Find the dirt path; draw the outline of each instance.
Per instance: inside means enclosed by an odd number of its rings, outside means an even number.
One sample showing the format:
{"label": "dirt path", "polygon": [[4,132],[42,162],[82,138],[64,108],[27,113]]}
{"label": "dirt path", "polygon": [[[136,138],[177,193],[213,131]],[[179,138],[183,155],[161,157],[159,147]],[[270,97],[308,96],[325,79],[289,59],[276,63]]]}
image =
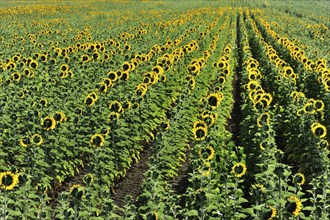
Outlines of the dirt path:
{"label": "dirt path", "polygon": [[[115,185],[112,196],[111,196],[115,204],[121,208],[125,205],[125,197],[130,195],[131,197],[132,195],[132,202],[134,203],[138,195],[141,193],[142,189],[142,184],[144,179],[144,175],[145,173],[148,169],[148,161],[151,155],[152,155],[152,151],[151,146],[152,148],[153,143],[149,143],[140,154],[140,159],[138,163],[133,164],[126,174],[125,177],[121,178]],[[123,213],[118,213],[121,214]]]}

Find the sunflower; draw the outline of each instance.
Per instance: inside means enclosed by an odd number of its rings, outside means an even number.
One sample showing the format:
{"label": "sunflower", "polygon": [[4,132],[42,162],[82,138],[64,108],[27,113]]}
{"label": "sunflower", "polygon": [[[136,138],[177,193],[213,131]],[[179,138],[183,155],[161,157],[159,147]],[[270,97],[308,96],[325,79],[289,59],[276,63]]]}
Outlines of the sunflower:
{"label": "sunflower", "polygon": [[129,100],[125,101],[124,101],[122,105],[122,108],[126,110],[131,108],[132,104]]}
{"label": "sunflower", "polygon": [[84,183],[88,185],[89,185],[94,181],[94,177],[93,174],[89,173],[87,173],[83,178]]}
{"label": "sunflower", "polygon": [[42,144],[43,143],[43,139],[42,136],[38,134],[34,134],[30,139],[31,143],[36,144],[38,146]]}
{"label": "sunflower", "polygon": [[205,114],[207,115],[203,115],[202,118],[206,123],[210,128],[215,122],[215,118],[214,114]]}
{"label": "sunflower", "polygon": [[124,72],[132,70],[131,69],[131,64],[130,63],[126,61],[126,63],[125,61],[122,65],[122,69]]}
{"label": "sunflower", "polygon": [[286,205],[286,208],[288,212],[293,214],[294,216],[298,216],[300,213],[302,209],[302,203],[300,199],[298,197],[294,196],[290,196],[288,199],[288,201]]}
{"label": "sunflower", "polygon": [[111,72],[108,72],[108,78],[113,82],[115,82],[118,78],[117,72],[113,71],[109,71]]}
{"label": "sunflower", "polygon": [[211,166],[210,162],[204,162],[201,168],[200,167],[200,171],[202,175],[203,176],[209,176],[211,173]]}
{"label": "sunflower", "polygon": [[261,127],[266,124],[270,124],[269,123],[270,116],[268,112],[263,112],[265,113],[260,114],[258,118],[257,119],[257,123],[258,127]]}
{"label": "sunflower", "polygon": [[111,121],[115,120],[119,118],[119,113],[117,112],[111,112],[109,115],[109,120]]}
{"label": "sunflower", "polygon": [[105,144],[105,140],[102,134],[94,134],[90,139],[90,143],[94,146],[99,147],[103,146]]}
{"label": "sunflower", "polygon": [[60,111],[58,112],[56,112],[53,116],[53,117],[56,121],[61,123],[66,121],[66,117],[64,113]]}
{"label": "sunflower", "polygon": [[116,100],[114,101],[113,101],[109,104],[109,108],[112,112],[116,112],[120,113],[122,110],[122,106],[121,102],[120,102]]}
{"label": "sunflower", "polygon": [[98,52],[94,52],[92,55],[92,56],[94,60],[98,60],[100,58],[100,54]]}
{"label": "sunflower", "polygon": [[74,190],[78,188],[79,188],[83,187],[79,184],[73,184],[70,188],[70,193],[74,192],[72,191]]}
{"label": "sunflower", "polygon": [[208,147],[204,147],[200,148],[198,153],[201,159],[207,160],[211,160],[214,156],[215,151],[213,147],[211,146],[206,146]]}
{"label": "sunflower", "polygon": [[195,140],[200,141],[200,140],[204,140],[206,138],[207,134],[208,130],[207,132],[207,127],[196,127],[198,128],[194,128],[193,131],[194,136]]}
{"label": "sunflower", "polygon": [[21,146],[26,148],[27,147],[31,144],[30,139],[26,137],[23,137],[19,139],[19,143]]}
{"label": "sunflower", "polygon": [[79,184],[73,184],[70,188],[70,195],[71,195],[76,198],[80,199],[84,193],[84,187]]}
{"label": "sunflower", "polygon": [[301,173],[296,173],[293,177],[293,183],[297,184],[298,185],[303,185],[305,182],[305,178],[303,174]]}
{"label": "sunflower", "polygon": [[38,62],[33,60],[29,63],[29,67],[32,69],[36,69],[38,66]]}
{"label": "sunflower", "polygon": [[200,120],[196,121],[193,125],[194,130],[195,129],[199,127],[207,128],[207,124],[202,120]]}
{"label": "sunflower", "polygon": [[98,85],[98,90],[101,92],[106,93],[108,88],[108,85],[104,82],[100,82]]}
{"label": "sunflower", "polygon": [[164,122],[162,122],[161,127],[163,129],[167,131],[170,127],[170,121],[168,120]]}
{"label": "sunflower", "polygon": [[16,72],[12,74],[12,80],[15,81],[20,81],[21,77],[21,74],[18,72]]}
{"label": "sunflower", "polygon": [[327,134],[327,130],[325,126],[317,122],[313,123],[311,126],[311,130],[314,136],[317,137],[321,138],[325,138]]}
{"label": "sunflower", "polygon": [[70,69],[69,68],[67,64],[62,64],[60,68],[60,71],[62,72],[66,72]]}
{"label": "sunflower", "polygon": [[268,220],[272,220],[276,217],[277,213],[277,211],[275,207],[271,206],[269,206],[269,211],[265,213],[264,218],[262,219]]}
{"label": "sunflower", "polygon": [[207,101],[208,105],[212,108],[210,109],[214,109],[219,105],[223,98],[223,94],[220,92],[216,93],[213,93],[211,94],[207,97]]}
{"label": "sunflower", "polygon": [[304,105],[303,112],[309,114],[314,114],[315,112],[314,107],[314,103],[310,101],[309,101]]}
{"label": "sunflower", "polygon": [[243,163],[239,163],[235,164],[232,168],[232,173],[237,177],[242,177],[244,174],[245,176],[245,174],[247,170],[246,165]]}
{"label": "sunflower", "polygon": [[266,190],[265,186],[262,184],[257,184],[259,183],[252,185],[252,188],[256,191],[258,192],[261,191],[259,192],[264,193]]}
{"label": "sunflower", "polygon": [[324,109],[324,102],[321,100],[315,100],[314,105],[314,106],[316,109],[316,111],[323,111]]}
{"label": "sunflower", "polygon": [[56,122],[54,118],[52,117],[47,117],[43,119],[41,123],[42,127],[46,130],[53,130],[56,126]]}
{"label": "sunflower", "polygon": [[318,145],[319,147],[324,149],[330,146],[329,145],[329,144],[327,140],[321,139],[318,143]]}
{"label": "sunflower", "polygon": [[107,88],[114,86],[113,85],[112,80],[109,78],[104,78],[103,81],[107,86]]}
{"label": "sunflower", "polygon": [[90,107],[94,105],[95,103],[95,99],[91,96],[89,95],[85,98],[84,103],[88,105],[88,107]]}
{"label": "sunflower", "polygon": [[134,90],[137,95],[142,97],[146,94],[147,90],[147,88],[148,88],[146,83],[142,83],[138,85],[135,89],[136,90]]}
{"label": "sunflower", "polygon": [[40,104],[43,106],[47,106],[48,104],[48,100],[44,98],[40,99]]}
{"label": "sunflower", "polygon": [[0,186],[1,188],[5,188],[7,190],[12,190],[19,182],[19,174],[13,174],[12,172],[8,171],[6,172],[4,172],[0,173]]}
{"label": "sunflower", "polygon": [[89,60],[89,56],[86,54],[85,54],[81,56],[81,61],[84,62],[88,62]]}
{"label": "sunflower", "polygon": [[152,66],[152,71],[158,74],[159,75],[163,75],[164,74],[164,70],[161,66],[157,65],[153,67]]}
{"label": "sunflower", "polygon": [[26,93],[24,90],[23,91],[19,91],[18,95],[20,99],[21,98],[24,98]]}
{"label": "sunflower", "polygon": [[106,128],[102,128],[100,133],[105,136],[109,135],[110,132],[110,128],[104,127]]}
{"label": "sunflower", "polygon": [[122,80],[127,81],[129,78],[130,74],[126,71],[127,72],[123,72],[120,78]]}

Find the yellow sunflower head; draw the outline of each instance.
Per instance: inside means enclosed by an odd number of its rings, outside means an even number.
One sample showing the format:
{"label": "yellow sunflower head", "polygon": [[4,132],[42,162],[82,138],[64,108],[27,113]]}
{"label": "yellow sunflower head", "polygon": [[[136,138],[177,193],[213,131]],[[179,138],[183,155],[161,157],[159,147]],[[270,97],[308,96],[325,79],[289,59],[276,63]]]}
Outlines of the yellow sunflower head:
{"label": "yellow sunflower head", "polygon": [[232,168],[232,174],[233,172],[234,176],[239,177],[241,177],[246,174],[247,169],[245,164],[243,163],[236,163]]}
{"label": "yellow sunflower head", "polygon": [[52,117],[45,117],[42,121],[41,126],[42,124],[43,129],[48,130],[53,130],[56,126],[56,122],[54,118]]}
{"label": "yellow sunflower head", "polygon": [[293,183],[299,185],[299,186],[304,184],[305,182],[305,176],[301,173],[296,173],[293,177]]}
{"label": "yellow sunflower head", "polygon": [[314,136],[320,138],[325,138],[327,134],[327,130],[325,126],[317,122],[313,123],[311,126],[311,130]]}
{"label": "yellow sunflower head", "polygon": [[43,143],[43,139],[42,136],[38,134],[34,134],[30,139],[31,143],[35,144],[36,145],[40,145]]}
{"label": "yellow sunflower head", "polygon": [[95,147],[102,147],[105,143],[105,139],[102,134],[94,134],[90,139],[90,143]]}
{"label": "yellow sunflower head", "polygon": [[300,199],[298,197],[294,196],[290,196],[288,199],[288,202],[286,204],[286,210],[290,213],[295,216],[298,216],[300,213],[302,209],[302,203]]}
{"label": "yellow sunflower head", "polygon": [[206,160],[212,160],[213,156],[214,158],[215,151],[213,147],[211,146],[205,146],[207,147],[202,147],[200,148],[198,153],[201,159]]}
{"label": "yellow sunflower head", "polygon": [[4,172],[0,173],[0,188],[4,188],[6,190],[13,190],[13,189],[19,182],[19,174],[15,174],[10,171],[6,171],[8,172]]}
{"label": "yellow sunflower head", "polygon": [[193,129],[193,133],[195,140],[200,141],[205,139],[207,135],[208,129],[207,131],[207,127],[197,127]]}

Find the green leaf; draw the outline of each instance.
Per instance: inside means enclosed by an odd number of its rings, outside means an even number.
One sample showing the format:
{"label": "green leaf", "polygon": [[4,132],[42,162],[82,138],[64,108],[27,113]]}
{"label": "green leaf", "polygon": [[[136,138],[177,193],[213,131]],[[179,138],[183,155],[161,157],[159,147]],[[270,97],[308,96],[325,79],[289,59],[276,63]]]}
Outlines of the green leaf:
{"label": "green leaf", "polygon": [[16,210],[8,209],[10,210],[7,210],[10,216],[14,217],[14,216],[18,217],[22,217],[22,213],[20,211]]}
{"label": "green leaf", "polygon": [[196,210],[191,210],[189,211],[185,213],[184,212],[184,216],[191,217],[196,216],[194,217],[198,217],[198,211]]}

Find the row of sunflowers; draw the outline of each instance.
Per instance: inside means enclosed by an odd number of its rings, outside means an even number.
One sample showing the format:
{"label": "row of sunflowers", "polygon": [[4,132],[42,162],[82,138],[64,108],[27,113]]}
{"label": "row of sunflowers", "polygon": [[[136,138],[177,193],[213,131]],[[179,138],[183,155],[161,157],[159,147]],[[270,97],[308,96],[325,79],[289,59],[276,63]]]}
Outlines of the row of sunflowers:
{"label": "row of sunflowers", "polygon": [[[326,23],[318,23],[316,19],[304,20],[282,12],[280,17],[272,8],[227,7],[225,2],[212,2],[209,6],[197,1],[177,9],[167,2],[96,1],[79,3],[73,1],[19,6],[10,3],[0,13],[3,17],[0,27],[0,148],[0,219],[248,219],[329,219],[330,161],[329,156],[330,80],[326,50],[316,39],[327,45],[329,33]],[[119,184],[133,176],[131,172],[142,172],[143,180],[132,179],[131,183],[117,191]],[[144,160],[148,166],[137,171],[133,168]],[[308,37],[300,33],[302,27],[307,29]],[[124,201],[117,199],[124,194]]]}

